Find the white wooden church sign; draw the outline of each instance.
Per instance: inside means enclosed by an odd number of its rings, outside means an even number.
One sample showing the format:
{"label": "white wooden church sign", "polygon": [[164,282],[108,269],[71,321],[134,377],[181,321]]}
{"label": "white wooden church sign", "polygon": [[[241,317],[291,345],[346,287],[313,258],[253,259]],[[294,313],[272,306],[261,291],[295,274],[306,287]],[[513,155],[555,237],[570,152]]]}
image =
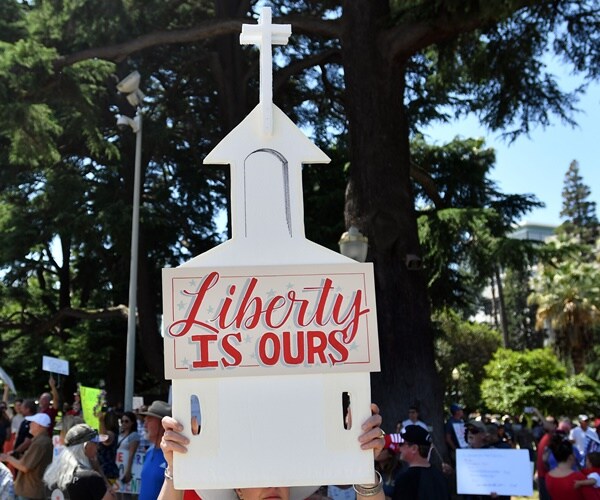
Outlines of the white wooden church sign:
{"label": "white wooden church sign", "polygon": [[232,239],[180,266],[163,270],[165,375],[172,380],[173,416],[183,423],[190,442],[188,454],[174,454],[175,486],[179,489],[202,489],[202,499],[218,498],[217,490],[239,487],[294,486],[372,482],[372,452],[359,449],[360,424],[370,416],[370,372],[380,370],[372,264],[361,264],[306,240],[304,233],[301,170],[303,163],[329,163],[329,159],[272,102],[272,44],[286,44],[292,27],[271,24],[271,10],[265,7],[257,25],[243,25],[240,43],[260,46],[260,104],[204,159],[205,164],[229,164],[231,169]]}

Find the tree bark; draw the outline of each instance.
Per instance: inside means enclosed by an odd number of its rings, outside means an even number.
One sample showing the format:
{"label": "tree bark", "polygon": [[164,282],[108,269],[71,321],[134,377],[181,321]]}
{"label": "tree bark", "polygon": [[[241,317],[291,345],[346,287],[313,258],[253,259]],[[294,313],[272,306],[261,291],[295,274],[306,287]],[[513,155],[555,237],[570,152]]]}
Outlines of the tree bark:
{"label": "tree bark", "polygon": [[422,419],[434,426],[437,446],[443,447],[442,411],[439,384],[434,362],[433,337],[425,278],[423,270],[410,270],[405,263],[408,255],[420,256],[416,215],[410,176],[409,132],[404,104],[405,61],[391,59],[379,43],[382,32],[390,22],[387,0],[348,0],[344,2],[342,46],[346,86],[346,106],[350,130],[351,176],[346,218],[358,226],[369,238],[369,259],[374,263],[382,372],[372,376],[372,399],[381,407],[386,429],[391,430],[396,421],[404,418],[410,404],[419,404]]}

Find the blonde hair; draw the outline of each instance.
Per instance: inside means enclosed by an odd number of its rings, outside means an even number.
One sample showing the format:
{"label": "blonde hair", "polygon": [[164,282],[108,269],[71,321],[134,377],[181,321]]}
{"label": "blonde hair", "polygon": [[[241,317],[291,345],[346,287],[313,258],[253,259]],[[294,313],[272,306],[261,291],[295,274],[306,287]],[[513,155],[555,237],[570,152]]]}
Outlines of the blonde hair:
{"label": "blonde hair", "polygon": [[85,447],[86,443],[65,447],[65,448],[52,462],[47,468],[43,477],[44,482],[51,490],[55,488],[65,491],[67,486],[71,483],[76,472],[77,468],[92,469],[89,459],[85,454]]}

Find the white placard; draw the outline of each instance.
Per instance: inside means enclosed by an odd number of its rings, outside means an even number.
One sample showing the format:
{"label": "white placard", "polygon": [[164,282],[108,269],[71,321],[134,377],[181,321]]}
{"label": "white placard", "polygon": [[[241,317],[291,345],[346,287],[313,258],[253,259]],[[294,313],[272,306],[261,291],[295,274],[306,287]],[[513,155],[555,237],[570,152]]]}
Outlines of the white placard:
{"label": "white placard", "polygon": [[138,409],[144,405],[144,398],[140,396],[133,396],[132,401],[132,410],[134,411]]}
{"label": "white placard", "polygon": [[533,481],[528,450],[512,449],[457,449],[456,456],[457,491],[460,494],[488,495],[492,493],[510,496],[533,496]]}
{"label": "white placard", "polygon": [[42,370],[67,376],[69,375],[69,361],[47,356],[43,356]]}
{"label": "white placard", "polygon": [[465,426],[464,422],[456,422],[452,424],[454,431],[456,437],[459,444],[459,448],[468,448],[469,446],[465,438]]}
{"label": "white placard", "polygon": [[[141,475],[143,464],[145,457],[145,452],[138,449],[135,454],[131,469],[131,480],[127,483],[125,483],[120,480],[118,482],[118,493],[136,494],[135,495],[139,494],[141,483]],[[128,463],[129,451],[118,451],[116,455],[115,459],[119,472],[119,477],[122,478],[125,472],[126,464]]]}

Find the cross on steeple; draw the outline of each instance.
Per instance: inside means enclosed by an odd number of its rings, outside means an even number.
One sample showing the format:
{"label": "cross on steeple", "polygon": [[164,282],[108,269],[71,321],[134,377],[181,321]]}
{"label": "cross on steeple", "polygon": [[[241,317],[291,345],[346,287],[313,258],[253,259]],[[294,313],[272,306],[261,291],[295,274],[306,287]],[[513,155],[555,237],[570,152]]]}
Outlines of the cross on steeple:
{"label": "cross on steeple", "polygon": [[260,86],[259,101],[262,110],[263,124],[263,130],[266,135],[271,135],[273,126],[272,113],[272,99],[273,95],[272,70],[272,51],[271,46],[275,44],[280,45],[286,45],[291,34],[291,25],[272,25],[271,7],[263,7],[257,25],[243,24],[240,36],[240,44],[249,44],[258,45],[260,52]]}

